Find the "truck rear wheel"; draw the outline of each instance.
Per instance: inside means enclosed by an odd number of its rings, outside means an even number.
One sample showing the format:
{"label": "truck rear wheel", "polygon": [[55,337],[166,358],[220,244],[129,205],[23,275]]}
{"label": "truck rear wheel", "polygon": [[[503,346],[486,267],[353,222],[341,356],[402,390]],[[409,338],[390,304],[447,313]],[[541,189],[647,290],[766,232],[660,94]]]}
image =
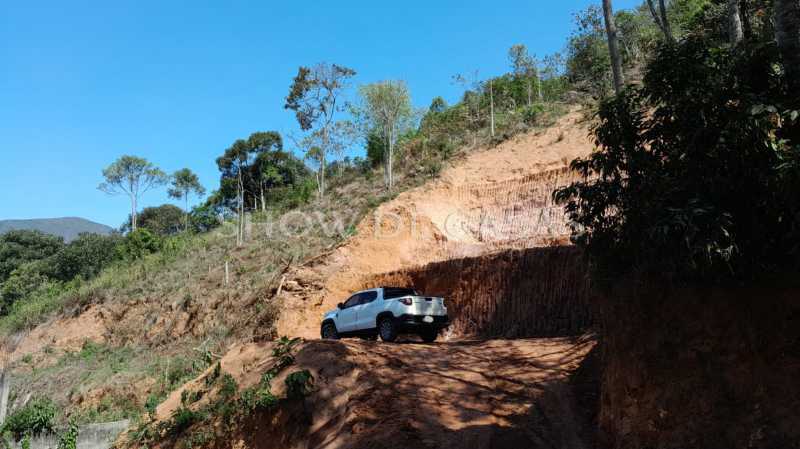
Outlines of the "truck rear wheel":
{"label": "truck rear wheel", "polygon": [[393,319],[389,318],[385,318],[379,322],[378,327],[379,334],[381,338],[384,342],[394,342],[397,337],[397,327]]}

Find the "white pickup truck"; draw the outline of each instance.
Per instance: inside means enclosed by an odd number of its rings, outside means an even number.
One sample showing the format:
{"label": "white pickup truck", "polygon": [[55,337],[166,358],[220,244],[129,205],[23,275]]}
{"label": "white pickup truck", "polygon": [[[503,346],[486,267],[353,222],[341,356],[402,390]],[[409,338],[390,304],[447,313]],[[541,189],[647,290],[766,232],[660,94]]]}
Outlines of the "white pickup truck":
{"label": "white pickup truck", "polygon": [[426,342],[433,342],[437,337],[440,330],[448,325],[448,317],[443,298],[425,296],[413,289],[392,287],[380,287],[355,293],[343,303],[339,303],[336,309],[326,313],[321,324],[321,338],[326,339],[337,339],[341,337],[354,336],[373,338],[380,336],[383,341],[390,342],[395,341],[399,333],[416,333]]}

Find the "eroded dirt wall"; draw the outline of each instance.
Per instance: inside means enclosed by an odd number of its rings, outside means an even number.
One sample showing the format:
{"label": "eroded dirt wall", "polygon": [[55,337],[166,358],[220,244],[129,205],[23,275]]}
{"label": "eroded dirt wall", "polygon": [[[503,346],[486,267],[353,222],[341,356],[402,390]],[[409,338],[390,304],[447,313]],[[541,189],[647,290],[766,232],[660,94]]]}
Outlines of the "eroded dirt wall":
{"label": "eroded dirt wall", "polygon": [[769,285],[679,288],[663,284],[629,283],[617,287],[611,295],[596,298],[599,305],[596,324],[601,340],[602,356],[600,427],[607,447],[618,449],[663,448],[800,448],[800,303],[800,288]]}
{"label": "eroded dirt wall", "polygon": [[577,248],[564,246],[518,250],[510,250],[481,257],[463,258],[434,263],[418,268],[379,275],[365,281],[363,287],[368,288],[379,286],[413,286],[426,294],[445,297],[452,323],[448,332],[455,336],[508,337],[531,337],[576,335],[587,329],[591,323],[590,302],[591,290],[585,263]]}

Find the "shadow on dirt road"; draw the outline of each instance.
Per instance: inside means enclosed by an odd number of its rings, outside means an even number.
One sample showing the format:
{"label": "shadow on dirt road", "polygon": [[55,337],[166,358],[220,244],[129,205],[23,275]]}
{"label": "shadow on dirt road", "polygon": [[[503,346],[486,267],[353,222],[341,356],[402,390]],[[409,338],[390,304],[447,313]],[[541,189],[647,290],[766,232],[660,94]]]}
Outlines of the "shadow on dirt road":
{"label": "shadow on dirt road", "polygon": [[[590,337],[575,338],[463,341],[429,344],[413,343],[397,344],[352,340],[337,342],[319,341],[308,344],[329,346],[352,368],[349,372],[352,382],[346,404],[340,404],[336,413],[314,413],[308,447],[389,448],[551,448],[580,449],[592,447],[591,421],[596,403],[585,361],[596,344]],[[319,366],[319,374],[324,377],[333,367]]]}

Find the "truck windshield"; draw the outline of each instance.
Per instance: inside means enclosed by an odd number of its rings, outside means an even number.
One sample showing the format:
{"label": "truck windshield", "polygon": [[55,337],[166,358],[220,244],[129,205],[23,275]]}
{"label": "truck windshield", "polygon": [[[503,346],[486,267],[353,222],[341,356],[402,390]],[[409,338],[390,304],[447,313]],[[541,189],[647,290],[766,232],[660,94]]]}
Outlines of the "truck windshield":
{"label": "truck windshield", "polygon": [[384,288],[384,299],[386,300],[408,296],[419,296],[419,294],[416,290],[409,288]]}

